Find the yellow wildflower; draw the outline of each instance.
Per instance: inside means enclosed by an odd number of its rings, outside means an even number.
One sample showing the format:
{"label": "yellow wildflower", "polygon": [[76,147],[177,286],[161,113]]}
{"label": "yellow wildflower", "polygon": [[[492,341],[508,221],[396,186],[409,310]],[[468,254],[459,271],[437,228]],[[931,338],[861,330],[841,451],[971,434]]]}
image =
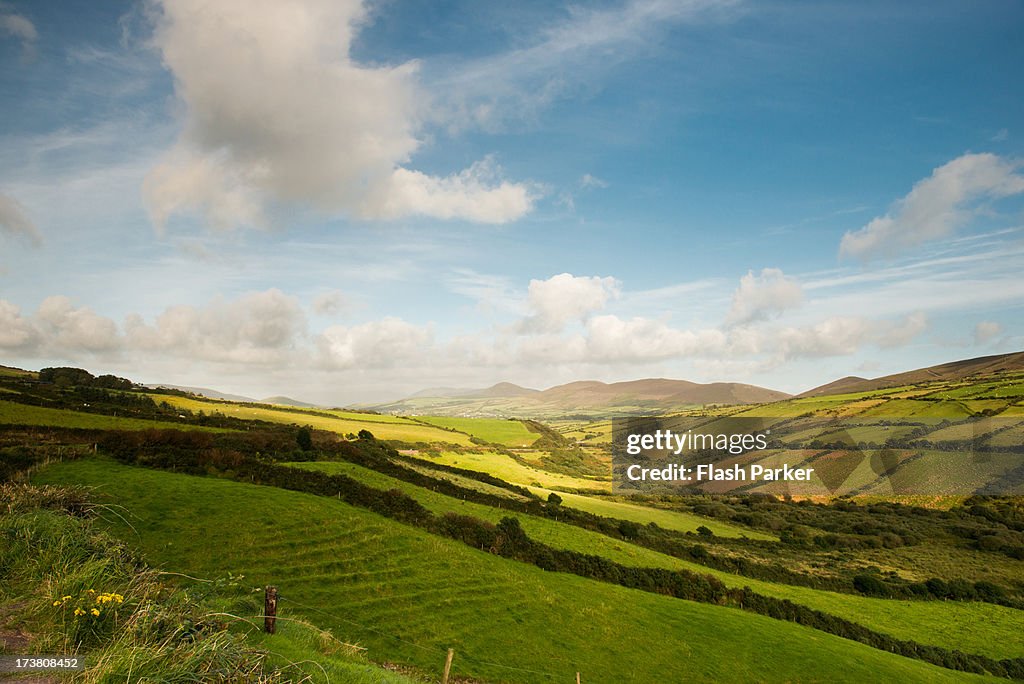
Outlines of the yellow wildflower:
{"label": "yellow wildflower", "polygon": [[72,596],[70,595],[66,595],[61,598],[61,601],[66,601],[72,598]]}
{"label": "yellow wildflower", "polygon": [[59,606],[63,603],[61,601],[57,600],[58,601],[54,601],[52,605],[55,606]]}
{"label": "yellow wildflower", "polygon": [[100,615],[100,611],[98,609],[94,608],[90,611],[92,615],[97,617]]}
{"label": "yellow wildflower", "polygon": [[87,611],[85,611],[80,608],[76,607],[75,612],[74,610],[74,615],[77,616],[85,615]]}

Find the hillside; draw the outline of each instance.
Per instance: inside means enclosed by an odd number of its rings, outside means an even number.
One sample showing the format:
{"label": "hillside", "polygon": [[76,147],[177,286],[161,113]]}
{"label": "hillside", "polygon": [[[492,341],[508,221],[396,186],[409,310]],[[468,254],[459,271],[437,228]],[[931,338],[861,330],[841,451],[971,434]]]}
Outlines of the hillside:
{"label": "hillside", "polygon": [[241,402],[254,402],[258,400],[249,397],[222,392],[218,390],[201,387],[195,387],[166,384],[155,384],[151,383],[143,386],[152,389],[167,389],[176,390],[212,399]]}
{"label": "hillside", "polygon": [[12,674],[8,669],[2,680],[41,684],[72,681],[88,684],[111,682],[201,682],[228,681],[273,682],[323,681],[309,678],[327,677],[334,684],[416,684],[422,680],[391,672],[368,661],[355,646],[346,645],[309,622],[292,617],[281,620],[273,636],[261,633],[250,619],[235,616],[259,613],[263,596],[240,584],[241,576],[222,578],[199,587],[176,587],[174,576],[145,566],[122,542],[100,531],[96,513],[106,507],[80,487],[40,487],[0,484],[0,576],[0,654],[7,656],[45,651],[84,659],[84,671],[71,678]]}
{"label": "hillside", "polygon": [[[242,573],[252,584],[277,583],[284,597],[280,615],[301,615],[329,629],[341,639],[366,645],[370,658],[398,659],[436,672],[447,647],[456,648],[456,672],[494,682],[570,681],[577,670],[590,681],[636,682],[697,680],[760,681],[970,681],[972,677],[908,659],[796,625],[726,608],[684,601],[537,569],[435,537],[334,500],[258,486],[106,464],[84,462],[51,468],[43,480],[106,484],[135,520],[139,542],[150,561],[166,569],[206,577]],[[131,534],[119,521],[111,521],[112,529]],[[264,530],[273,527],[273,539],[265,539]],[[686,657],[680,657],[679,644],[686,644]],[[309,520],[320,521],[311,535]]]}
{"label": "hillside", "polygon": [[949,381],[960,380],[976,376],[987,376],[1024,370],[1024,351],[998,355],[986,356],[946,363],[871,379],[848,377],[802,392],[798,397],[809,397],[844,393],[865,392],[911,384],[941,380]]}
{"label": "hillside", "polygon": [[301,401],[285,396],[273,396],[259,400],[259,403],[288,406],[303,408],[313,408],[311,409],[321,408],[319,405]]}
{"label": "hillside", "polygon": [[[448,648],[457,650],[455,672],[476,682],[543,682],[567,680],[633,682],[699,680],[760,681],[965,681],[972,675],[943,668],[1024,674],[1024,653],[1016,636],[1024,593],[1019,567],[1024,541],[1017,498],[930,497],[942,510],[886,503],[872,462],[848,473],[856,494],[873,496],[823,503],[751,494],[749,487],[651,497],[612,496],[609,491],[609,421],[538,421],[429,416],[410,417],[211,400],[171,393],[61,385],[10,375],[0,378],[0,479],[32,467],[35,482],[95,486],[112,512],[103,524],[162,570],[203,578],[245,575],[247,583],[281,586],[283,618],[302,617],[346,642],[367,647],[369,659],[435,676]],[[884,463],[894,473],[929,466],[929,483],[957,482],[976,489],[999,477],[998,464],[959,458],[963,437],[983,433],[994,443],[1020,444],[1024,373],[1004,372],[882,390],[687,410],[709,425],[727,416],[761,416],[781,445],[768,458],[797,457],[824,469],[850,443],[888,440],[895,459]],[[627,383],[580,382],[547,390],[549,400],[569,403],[673,401],[684,392],[741,392],[743,387],[654,379]]]}

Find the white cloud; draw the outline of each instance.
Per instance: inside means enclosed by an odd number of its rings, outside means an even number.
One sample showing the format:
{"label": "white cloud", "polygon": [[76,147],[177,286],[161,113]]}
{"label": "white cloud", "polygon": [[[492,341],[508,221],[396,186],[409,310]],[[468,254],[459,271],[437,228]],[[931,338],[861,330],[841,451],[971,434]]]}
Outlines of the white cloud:
{"label": "white cloud", "polygon": [[675,329],[661,321],[637,317],[625,321],[611,314],[593,317],[587,324],[587,343],[588,361],[607,362],[642,362],[690,356],[714,356],[723,352],[727,342],[726,336],[722,331],[712,329],[697,331]]}
{"label": "white cloud", "polygon": [[579,184],[581,188],[606,188],[609,186],[609,182],[587,173],[580,178]]}
{"label": "white cloud", "polygon": [[42,238],[37,228],[27,215],[23,207],[13,198],[0,192],[0,230],[7,233],[26,240],[35,247],[42,244]]}
{"label": "white cloud", "polygon": [[38,334],[30,320],[23,316],[17,306],[5,300],[0,300],[0,349],[9,352],[27,352],[36,346]]}
{"label": "white cloud", "polygon": [[205,157],[180,147],[167,155],[146,176],[143,187],[150,219],[161,233],[171,216],[182,211],[199,212],[210,226],[223,230],[242,226],[266,227],[267,223],[261,202],[255,190],[245,180],[243,170],[227,160],[225,154],[212,154]]}
{"label": "white cloud", "polygon": [[460,218],[476,222],[498,224],[507,222],[528,213],[539,191],[521,183],[511,183],[500,178],[500,169],[491,158],[487,158],[458,173],[442,178],[428,175],[418,171],[401,168],[395,170],[388,180],[378,185],[360,205],[360,215],[369,218],[395,218],[411,215],[422,215],[445,219]]}
{"label": "white cloud", "polygon": [[998,336],[1003,332],[1003,326],[997,322],[991,321],[980,321],[975,327],[974,335],[975,345],[981,345],[986,344]]}
{"label": "white cloud", "polygon": [[403,361],[415,360],[422,364],[432,340],[432,331],[427,327],[421,327],[393,317],[350,327],[336,326],[327,327],[317,339],[321,362],[327,368],[334,369],[391,367]]}
{"label": "white cloud", "polygon": [[915,313],[901,319],[891,320],[875,320],[862,317],[844,316],[831,317],[812,325],[800,327],[788,327],[772,334],[780,360],[805,357],[811,358],[850,355],[855,353],[865,346],[871,344],[887,348],[902,346],[910,342],[926,328],[927,322],[923,314]]}
{"label": "white cloud", "polygon": [[217,299],[202,307],[183,305],[170,307],[158,316],[152,326],[138,316],[130,316],[125,325],[128,343],[132,348],[143,352],[162,354],[194,360],[264,365],[285,363],[300,343],[305,330],[305,317],[297,300],[276,289],[249,294],[232,301]]}
{"label": "white cloud", "polygon": [[33,315],[25,316],[10,302],[0,299],[0,350],[38,358],[45,357],[72,360],[125,353],[132,357],[181,359],[191,362],[212,362],[249,365],[287,365],[305,340],[305,318],[297,300],[274,289],[246,295],[231,301],[217,299],[201,307],[178,305],[167,308],[150,324],[137,314],[130,314],[122,325],[85,307],[76,307],[66,295],[45,298]]}
{"label": "white cloud", "polygon": [[840,256],[854,258],[866,261],[879,256],[890,256],[926,242],[949,236],[976,214],[982,201],[1001,198],[1024,192],[1024,176],[1014,173],[1021,164],[1005,160],[993,154],[966,154],[935,169],[931,176],[921,181],[886,214],[875,218],[859,230],[847,232],[840,242]]}
{"label": "white cloud", "polygon": [[609,299],[619,297],[620,285],[614,277],[578,276],[563,272],[546,280],[531,280],[528,289],[528,305],[532,315],[522,322],[521,329],[527,331],[559,332],[568,322],[584,320],[588,315],[605,307]]}
{"label": "white cloud", "polygon": [[283,203],[308,205],[328,214],[347,213],[369,218],[391,218],[413,214],[496,223],[515,220],[530,210],[533,203],[527,187],[488,176],[486,163],[445,178],[432,177],[404,167],[421,144],[417,137],[425,99],[416,82],[417,63],[412,62],[395,66],[365,66],[352,61],[349,47],[367,11],[359,0],[229,0],[212,4],[203,0],[162,0],[154,40],[174,77],[176,92],[184,107],[184,128],[175,146],[146,179],[145,194],[153,221],[160,228],[172,214],[184,211],[200,212],[213,226],[264,225],[266,207]]}
{"label": "white cloud", "polygon": [[35,316],[36,325],[51,347],[59,350],[80,351],[94,353],[115,351],[122,345],[117,325],[110,319],[97,314],[87,307],[75,307],[69,298],[64,296],[52,296],[42,301]]}
{"label": "white cloud", "polygon": [[0,299],[0,350],[34,357],[59,356],[70,358],[85,356],[106,355],[116,352],[122,347],[123,340],[115,323],[110,319],[97,314],[87,307],[75,307],[69,298],[64,296],[51,296],[43,300],[35,313],[29,316],[23,315],[18,307],[7,301]]}
{"label": "white cloud", "polygon": [[734,325],[769,319],[780,314],[786,310],[800,305],[803,300],[802,288],[796,279],[785,275],[782,270],[775,268],[764,268],[757,277],[750,271],[741,278],[739,288],[734,292],[731,308],[727,316],[727,324]]}

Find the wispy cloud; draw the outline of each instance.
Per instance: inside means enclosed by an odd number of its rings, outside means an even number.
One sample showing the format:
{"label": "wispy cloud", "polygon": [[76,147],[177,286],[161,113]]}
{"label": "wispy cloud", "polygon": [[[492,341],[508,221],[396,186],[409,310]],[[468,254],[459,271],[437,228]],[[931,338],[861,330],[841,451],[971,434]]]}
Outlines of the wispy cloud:
{"label": "wispy cloud", "polygon": [[25,240],[35,247],[42,245],[42,237],[36,226],[29,218],[25,209],[13,198],[0,192],[0,231]]}
{"label": "wispy cloud", "polygon": [[30,61],[35,58],[35,48],[38,37],[38,32],[33,22],[22,14],[15,12],[9,4],[0,2],[0,35],[10,36],[21,42],[24,60]]}
{"label": "wispy cloud", "polygon": [[847,232],[841,240],[839,255],[865,261],[882,256],[891,256],[928,242],[949,236],[975,216],[982,201],[1024,193],[1024,176],[1016,173],[1019,163],[1003,159],[993,154],[966,154],[935,169],[929,177],[917,183],[910,192],[896,203],[890,212],[874,219],[859,230]]}
{"label": "wispy cloud", "polygon": [[433,85],[446,94],[444,103],[438,103],[434,116],[450,127],[475,125],[490,130],[501,129],[510,123],[532,119],[558,99],[576,93],[613,67],[652,49],[653,38],[674,25],[730,21],[743,12],[745,3],[741,0],[628,0],[615,6],[598,8],[571,6],[565,19],[550,26],[524,42],[524,46],[466,63],[434,78]]}

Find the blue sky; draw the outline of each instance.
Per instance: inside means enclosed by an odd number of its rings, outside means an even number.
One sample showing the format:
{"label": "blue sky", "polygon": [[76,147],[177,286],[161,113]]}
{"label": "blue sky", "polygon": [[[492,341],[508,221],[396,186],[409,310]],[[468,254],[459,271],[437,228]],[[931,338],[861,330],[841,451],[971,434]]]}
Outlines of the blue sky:
{"label": "blue sky", "polygon": [[142,381],[211,386],[252,396],[285,393],[328,404],[394,398],[430,386],[485,386],[503,380],[541,388],[572,380],[653,377],[741,381],[796,392],[848,374],[871,376],[1024,347],[1024,167],[1022,161],[1024,6],[1014,2],[731,2],[642,0],[591,3],[342,1],[33,3],[6,0],[0,11],[0,360],[24,368],[69,363]]}

